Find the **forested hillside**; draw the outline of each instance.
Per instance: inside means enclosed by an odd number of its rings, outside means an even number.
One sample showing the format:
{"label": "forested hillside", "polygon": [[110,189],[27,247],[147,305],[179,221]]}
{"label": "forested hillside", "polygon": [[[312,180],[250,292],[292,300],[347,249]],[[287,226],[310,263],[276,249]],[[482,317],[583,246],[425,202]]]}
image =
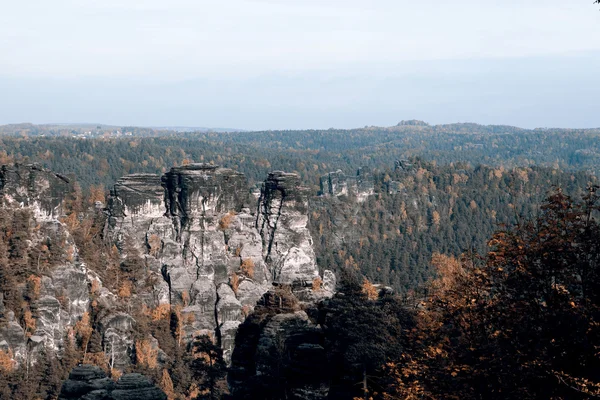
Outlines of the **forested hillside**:
{"label": "forested hillside", "polygon": [[[372,127],[350,130],[328,130],[245,132],[241,133],[203,133],[147,132],[142,129],[122,128],[122,132],[133,132],[132,136],[120,137],[78,138],[74,135],[45,137],[25,135],[0,135],[0,164],[19,162],[37,162],[48,168],[66,174],[75,174],[84,188],[94,185],[109,187],[121,176],[136,172],[163,173],[168,166],[188,162],[211,162],[243,172],[253,182],[260,182],[268,171],[281,170],[298,173],[304,183],[314,188],[316,193],[320,175],[339,169],[349,173],[362,166],[383,170],[392,166],[395,160],[418,156],[425,160],[439,163],[464,162],[474,166],[480,164],[510,168],[517,166],[547,166],[567,171],[586,170],[597,172],[600,164],[600,129],[574,130],[570,129],[528,130],[504,126],[484,126],[473,124],[434,125],[405,123],[389,128]],[[8,132],[19,133],[18,128]]]}
{"label": "forested hillside", "polygon": [[[411,120],[396,127],[353,130],[174,134],[118,138],[41,137],[27,134],[0,137],[0,164],[11,164],[0,169],[0,398],[77,398],[79,386],[94,387],[83,375],[100,377],[111,392],[135,379],[129,389],[141,393],[150,390],[171,400],[192,398],[339,399],[365,398],[496,399],[587,399],[600,395],[598,368],[599,273],[597,172],[600,152],[597,130],[536,130],[463,124],[438,127]],[[96,365],[72,370],[79,363]]]}
{"label": "forested hillside", "polygon": [[401,292],[416,288],[432,277],[430,265],[432,254],[436,252],[456,256],[468,251],[487,252],[487,241],[496,230],[534,216],[549,192],[558,187],[577,198],[581,197],[588,184],[597,182],[597,178],[584,171],[565,172],[545,167],[531,167],[507,169],[502,167],[470,166],[466,164],[440,165],[416,160],[408,169],[389,170],[375,175],[375,193],[362,203],[350,196],[312,198],[310,226],[314,238],[319,264],[322,268],[334,266],[338,268],[351,266],[358,269],[371,280],[391,286]]}

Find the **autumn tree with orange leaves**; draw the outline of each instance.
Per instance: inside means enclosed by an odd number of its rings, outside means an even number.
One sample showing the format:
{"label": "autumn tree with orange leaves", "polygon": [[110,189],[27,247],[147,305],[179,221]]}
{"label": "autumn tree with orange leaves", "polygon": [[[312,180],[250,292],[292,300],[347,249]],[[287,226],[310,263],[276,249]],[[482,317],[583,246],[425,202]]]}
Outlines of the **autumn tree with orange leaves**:
{"label": "autumn tree with orange leaves", "polygon": [[412,348],[388,365],[391,382],[390,398],[502,399],[586,399],[600,395],[600,291],[600,229],[595,217],[598,210],[597,187],[592,187],[582,203],[575,203],[559,189],[551,194],[536,218],[519,224],[513,228],[496,233],[490,241],[490,251],[486,258],[470,255],[458,260],[438,255],[433,260],[439,274],[431,286],[431,295],[417,317],[420,326],[413,332]]}

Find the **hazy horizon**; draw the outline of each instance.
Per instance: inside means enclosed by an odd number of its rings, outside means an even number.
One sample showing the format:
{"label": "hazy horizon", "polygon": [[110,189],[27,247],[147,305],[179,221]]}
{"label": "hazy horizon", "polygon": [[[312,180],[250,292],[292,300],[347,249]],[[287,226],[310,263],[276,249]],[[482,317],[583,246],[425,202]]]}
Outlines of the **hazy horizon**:
{"label": "hazy horizon", "polygon": [[432,124],[466,122],[534,127],[591,128],[600,126],[599,100],[600,42],[597,35],[600,11],[588,1],[498,1],[460,0],[447,5],[434,2],[333,0],[311,1],[228,0],[214,4],[206,1],[177,0],[169,3],[156,0],[105,1],[79,2],[64,0],[48,3],[37,0],[8,4],[0,18],[0,92],[0,123],[98,123],[111,125],[211,127],[248,130],[353,128],[365,126],[390,126],[407,119],[420,119]]}

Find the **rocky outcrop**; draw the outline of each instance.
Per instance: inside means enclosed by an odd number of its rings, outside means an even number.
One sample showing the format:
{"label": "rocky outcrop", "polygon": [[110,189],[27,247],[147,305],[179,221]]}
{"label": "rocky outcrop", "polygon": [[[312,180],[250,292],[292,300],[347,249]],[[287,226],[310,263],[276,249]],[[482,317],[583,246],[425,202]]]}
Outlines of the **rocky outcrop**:
{"label": "rocky outcrop", "polygon": [[[14,310],[7,309],[2,311],[7,322],[0,326],[0,346],[11,353],[18,364],[26,360],[28,355],[34,355],[41,346],[59,353],[67,330],[74,325],[89,308],[90,302],[89,287],[95,276],[79,258],[78,250],[66,226],[58,219],[65,216],[67,199],[74,190],[73,185],[66,178],[35,165],[16,165],[0,167],[0,203],[6,216],[22,224],[25,223],[33,228],[23,228],[28,239],[18,244],[23,247],[23,254],[28,254],[30,249],[38,249],[38,256],[36,274],[29,276],[27,285],[35,287],[34,294],[29,297],[29,307],[34,313],[35,317],[28,327],[28,334],[14,317]],[[16,282],[21,285],[17,290],[23,290],[24,283]]]}
{"label": "rocky outcrop", "polygon": [[344,196],[351,195],[355,196],[358,202],[362,202],[366,200],[367,197],[374,194],[374,183],[372,173],[368,167],[361,167],[356,172],[356,176],[348,177],[340,170],[321,176],[320,181],[320,195],[325,196]]}
{"label": "rocky outcrop", "polygon": [[[101,271],[103,277],[116,280],[105,288],[100,276],[86,266],[79,257],[79,252],[65,222],[65,202],[72,188],[67,179],[35,166],[7,166],[0,168],[0,190],[3,206],[33,211],[34,222],[39,224],[27,246],[46,244],[64,249],[59,262],[34,274],[39,292],[30,299],[36,327],[20,325],[12,312],[0,304],[0,311],[5,321],[0,327],[0,349],[10,352],[18,363],[43,347],[61,353],[65,336],[86,313],[93,314],[95,353],[104,351],[113,368],[125,370],[135,357],[137,320],[131,316],[137,311],[150,315],[161,306],[176,313],[179,323],[177,336],[188,343],[196,336],[205,334],[216,339],[223,349],[226,361],[231,357],[238,328],[265,293],[275,285],[288,284],[300,300],[309,303],[331,295],[335,289],[335,276],[328,270],[321,278],[316,263],[312,239],[308,230],[308,190],[303,188],[297,175],[281,172],[271,173],[262,185],[258,198],[253,196],[244,175],[230,169],[207,164],[193,164],[174,168],[164,175],[134,174],[119,179],[112,189],[104,211],[106,218],[103,236],[115,245],[122,262],[109,273]],[[124,280],[120,275],[125,268],[138,268],[129,295],[119,293]],[[155,338],[147,335],[145,340],[157,351],[159,364],[165,357]],[[132,257],[141,262],[128,266],[127,261]],[[313,282],[318,279],[318,290],[313,290]],[[99,212],[91,207],[88,213]],[[73,218],[71,225],[79,223]]]}
{"label": "rocky outcrop", "polygon": [[35,164],[24,165],[20,164],[13,165],[4,165],[0,167],[0,195],[7,204],[23,207],[27,207],[34,211],[35,218],[39,221],[48,221],[63,215],[65,197],[72,190],[72,186],[66,177],[56,174]]}
{"label": "rocky outcrop", "polygon": [[228,378],[229,386],[235,398],[257,398],[320,399],[328,398],[329,388],[326,353],[324,347],[324,334],[320,326],[311,320],[305,311],[298,308],[298,301],[289,288],[284,286],[268,292],[264,295],[255,311],[240,327],[236,340],[237,345],[233,353],[232,364]]}
{"label": "rocky outcrop", "polygon": [[337,170],[337,171],[329,173],[320,177],[320,194],[335,196],[348,195],[348,181],[345,175],[341,170]]}
{"label": "rocky outcrop", "polygon": [[318,277],[318,273],[311,237],[307,227],[308,221],[308,197],[306,191],[300,184],[299,177],[295,174],[280,172],[272,172],[263,185],[257,215],[257,224],[263,243],[263,255],[270,268],[272,282],[290,284],[301,281],[311,282]]}
{"label": "rocky outcrop", "polygon": [[394,163],[395,171],[410,171],[414,169],[414,166],[409,160],[403,159],[399,160],[396,160]]}
{"label": "rocky outcrop", "polygon": [[153,304],[147,304],[150,309],[164,303],[180,307],[184,323],[183,330],[188,342],[197,334],[217,335],[227,360],[231,356],[236,330],[239,325],[273,283],[294,283],[311,282],[319,276],[308,228],[307,190],[301,187],[298,175],[279,172],[271,173],[262,186],[257,206],[243,174],[208,164],[192,164],[173,168],[162,177],[147,175],[131,175],[120,179],[112,190],[107,209],[108,214],[107,235],[112,237],[123,252],[132,251],[142,254],[149,268],[159,275],[154,291],[160,294]]}
{"label": "rocky outcrop", "polygon": [[105,372],[101,369],[95,366],[87,365],[80,365],[72,370],[69,376],[69,379],[64,382],[59,396],[59,400],[73,400],[77,399],[94,400],[166,400],[167,396],[144,376],[136,373],[123,375],[116,383],[106,376]]}

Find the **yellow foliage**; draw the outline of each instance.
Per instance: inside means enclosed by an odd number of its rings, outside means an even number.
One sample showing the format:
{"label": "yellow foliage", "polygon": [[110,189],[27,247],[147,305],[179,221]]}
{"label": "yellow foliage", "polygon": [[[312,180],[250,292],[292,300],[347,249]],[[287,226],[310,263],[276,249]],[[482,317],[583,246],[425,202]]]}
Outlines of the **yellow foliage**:
{"label": "yellow foliage", "polygon": [[432,283],[433,292],[443,292],[454,286],[457,279],[464,273],[464,269],[459,260],[451,256],[444,255],[436,252],[432,256],[431,263],[437,274],[437,278]]}
{"label": "yellow foliage", "polygon": [[105,195],[104,188],[100,185],[96,186],[91,186],[89,190],[89,200],[92,205],[96,202],[98,201],[104,203],[105,201]]}

